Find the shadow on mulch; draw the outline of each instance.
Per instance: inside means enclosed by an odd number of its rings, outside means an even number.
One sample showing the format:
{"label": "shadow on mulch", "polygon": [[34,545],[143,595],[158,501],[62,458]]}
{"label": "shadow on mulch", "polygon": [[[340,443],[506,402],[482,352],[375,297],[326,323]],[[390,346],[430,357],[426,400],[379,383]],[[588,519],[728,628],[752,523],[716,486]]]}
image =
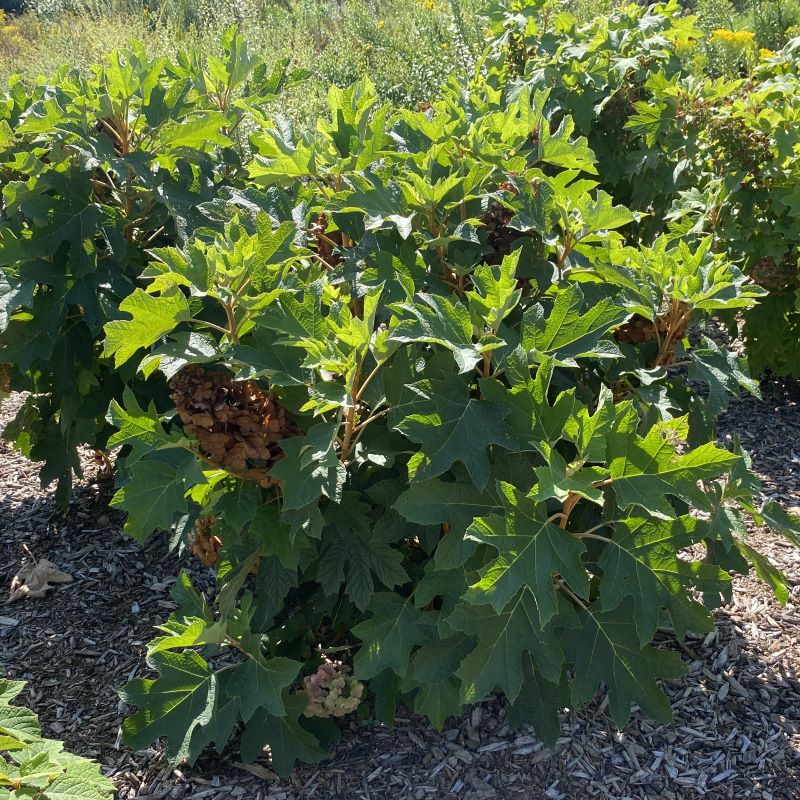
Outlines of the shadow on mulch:
{"label": "shadow on mulch", "polygon": [[783,503],[800,507],[800,381],[767,377],[760,381],[761,399],[748,395],[733,403],[727,412],[720,417],[718,435],[723,440],[728,436],[738,435],[744,448],[752,455],[754,468],[764,480],[766,495]]}

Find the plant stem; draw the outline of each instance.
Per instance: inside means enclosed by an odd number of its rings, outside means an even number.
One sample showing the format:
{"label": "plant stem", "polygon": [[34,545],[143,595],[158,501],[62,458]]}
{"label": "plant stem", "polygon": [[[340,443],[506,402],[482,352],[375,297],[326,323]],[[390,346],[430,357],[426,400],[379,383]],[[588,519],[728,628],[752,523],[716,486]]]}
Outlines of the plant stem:
{"label": "plant stem", "polygon": [[228,333],[234,345],[239,343],[238,333],[238,329],[235,317],[235,310],[233,304],[229,303],[223,303],[223,307],[225,311],[228,323]]}
{"label": "plant stem", "polygon": [[570,491],[564,501],[562,508],[560,526],[562,529],[566,529],[569,517],[574,507],[579,501],[581,497],[580,495]]}

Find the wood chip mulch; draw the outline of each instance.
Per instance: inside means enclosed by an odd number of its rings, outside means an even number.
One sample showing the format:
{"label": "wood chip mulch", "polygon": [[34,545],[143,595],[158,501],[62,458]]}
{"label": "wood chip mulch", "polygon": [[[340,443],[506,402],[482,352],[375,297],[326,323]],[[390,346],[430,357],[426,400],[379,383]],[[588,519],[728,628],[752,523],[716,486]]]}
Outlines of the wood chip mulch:
{"label": "wood chip mulch", "polygon": [[[689,639],[680,647],[690,674],[666,685],[676,713],[672,724],[657,724],[636,713],[621,732],[610,721],[603,698],[580,712],[564,712],[562,736],[553,750],[544,747],[532,730],[510,731],[501,699],[488,700],[450,722],[442,734],[412,714],[398,719],[395,730],[344,724],[342,741],[325,764],[299,767],[289,779],[280,779],[265,762],[245,768],[236,762],[235,749],[222,757],[204,756],[193,769],[174,769],[157,746],[133,754],[120,744],[119,724],[127,712],[115,690],[134,676],[146,674],[144,646],[173,606],[168,593],[181,567],[187,567],[205,584],[210,575],[199,563],[183,563],[157,538],[143,548],[121,536],[121,517],[106,506],[111,490],[87,456],[87,477],[77,489],[67,514],[55,507],[50,493],[39,489],[37,470],[2,440],[0,444],[0,581],[4,592],[28,555],[48,559],[73,576],[73,583],[56,586],[45,598],[26,600],[0,607],[0,667],[8,676],[29,682],[24,700],[41,716],[44,732],[82,754],[98,758],[118,786],[120,800],[225,800],[242,797],[246,800],[365,800],[526,798],[532,800],[581,800],[585,798],[630,798],[654,800],[749,798],[788,800],[800,797],[800,552],[765,531],[753,531],[752,540],[786,572],[792,587],[789,603],[782,608],[763,585],[750,576],[736,579],[734,604],[716,613],[717,628],[703,639]],[[765,485],[765,494],[800,509],[800,392],[796,385],[764,382],[764,400],[748,398],[734,404],[720,425],[720,437],[739,435]],[[14,397],[0,411],[0,430],[15,412]]]}

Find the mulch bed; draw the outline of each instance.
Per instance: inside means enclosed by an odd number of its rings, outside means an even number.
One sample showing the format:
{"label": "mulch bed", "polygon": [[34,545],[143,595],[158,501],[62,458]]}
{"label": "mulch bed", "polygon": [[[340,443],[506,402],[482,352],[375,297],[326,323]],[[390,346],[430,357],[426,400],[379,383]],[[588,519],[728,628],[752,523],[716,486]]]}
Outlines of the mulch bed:
{"label": "mulch bed", "polygon": [[[399,719],[395,730],[344,725],[343,738],[324,765],[300,766],[289,779],[279,779],[266,762],[246,768],[237,764],[235,750],[223,757],[206,756],[192,769],[173,769],[158,746],[134,754],[119,744],[119,724],[127,711],[114,691],[133,676],[146,674],[145,644],[173,606],[168,592],[180,569],[185,567],[204,583],[210,573],[169,553],[160,537],[142,549],[121,535],[121,517],[107,507],[110,488],[87,457],[87,478],[78,486],[68,512],[62,513],[39,486],[37,468],[18,455],[8,443],[0,441],[0,579],[6,587],[26,556],[23,546],[73,575],[75,582],[55,588],[44,599],[31,599],[0,607],[0,661],[8,676],[29,681],[24,700],[40,714],[44,731],[77,752],[100,759],[123,799],[296,800],[303,798],[362,800],[525,798],[531,800],[580,800],[584,798],[644,798],[651,800],[750,798],[789,800],[800,794],[800,552],[765,531],[753,531],[752,540],[785,571],[792,585],[790,602],[782,608],[753,577],[736,578],[734,604],[717,612],[717,629],[703,639],[689,639],[680,647],[690,674],[666,685],[676,716],[670,725],[657,724],[636,713],[623,731],[615,729],[602,698],[580,713],[564,712],[562,736],[553,751],[544,747],[532,730],[509,731],[501,699],[482,702],[439,732],[413,714]],[[796,385],[765,381],[763,401],[749,397],[734,404],[720,425],[720,437],[739,435],[765,485],[765,495],[800,508],[800,394]],[[0,429],[14,413],[14,398],[0,410]]]}

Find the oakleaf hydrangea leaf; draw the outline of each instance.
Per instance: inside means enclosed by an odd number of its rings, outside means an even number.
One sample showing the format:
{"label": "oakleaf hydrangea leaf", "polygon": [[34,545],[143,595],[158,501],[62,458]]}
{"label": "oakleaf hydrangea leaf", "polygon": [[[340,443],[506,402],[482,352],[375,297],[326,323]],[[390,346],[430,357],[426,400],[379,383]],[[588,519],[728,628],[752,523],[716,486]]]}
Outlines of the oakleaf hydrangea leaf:
{"label": "oakleaf hydrangea leaf", "polygon": [[321,747],[313,733],[302,726],[301,717],[307,701],[304,693],[288,696],[285,702],[287,715],[277,717],[262,709],[257,710],[248,722],[242,735],[241,750],[242,759],[246,764],[255,761],[263,752],[264,746],[269,746],[273,769],[282,776],[289,775],[297,759],[307,763],[319,763],[329,756],[327,751]]}
{"label": "oakleaf hydrangea leaf", "polygon": [[689,594],[694,589],[708,594],[724,592],[731,576],[717,566],[679,558],[679,552],[702,540],[707,533],[707,526],[689,515],[673,520],[658,520],[643,518],[632,518],[617,524],[598,562],[603,572],[600,588],[601,607],[605,610],[613,609],[627,597],[631,598],[639,641],[642,646],[651,640],[658,624],[660,607],[669,608],[678,635],[682,638],[688,629],[705,630],[711,626],[710,616],[701,605],[691,600]]}
{"label": "oakleaf hydrangea leaf", "polygon": [[582,542],[558,526],[545,515],[543,505],[536,503],[509,484],[499,486],[505,506],[505,513],[476,519],[467,531],[468,537],[491,546],[499,555],[480,570],[481,580],[472,586],[465,597],[474,604],[488,603],[499,613],[522,587],[530,587],[533,593],[540,627],[544,626],[559,611],[553,579],[554,574],[561,575],[578,595],[588,596],[589,586],[586,571],[581,561],[585,548]]}
{"label": "oakleaf hydrangea leaf", "polygon": [[679,454],[678,447],[686,433],[685,418],[655,424],[643,438],[637,434],[638,416],[632,408],[628,413],[619,416],[609,436],[607,454],[611,479],[619,507],[626,508],[635,505],[654,515],[668,519],[677,516],[666,497],[670,494],[702,509],[707,505],[706,495],[698,485],[699,481],[713,479],[726,473],[740,460],[740,456],[720,448],[711,442]]}
{"label": "oakleaf hydrangea leaf", "polygon": [[404,397],[403,409],[407,415],[395,428],[421,446],[423,457],[416,471],[415,480],[434,478],[448,470],[457,461],[462,461],[477,488],[482,491],[488,482],[490,470],[487,448],[494,444],[512,450],[517,447],[507,432],[504,422],[509,410],[489,401],[471,398],[461,383],[450,384],[446,382],[425,380],[411,385]]}
{"label": "oakleaf hydrangea leaf", "polygon": [[518,696],[523,682],[522,658],[525,652],[530,650],[540,670],[552,680],[557,680],[563,664],[563,653],[553,633],[541,629],[535,599],[526,588],[502,612],[497,613],[488,605],[473,606],[461,603],[447,619],[447,625],[477,638],[477,645],[462,662],[456,672],[462,683],[462,702],[475,703],[499,686],[512,703]]}
{"label": "oakleaf hydrangea leaf", "polygon": [[576,359],[580,357],[619,358],[621,354],[616,346],[610,339],[604,338],[608,331],[625,319],[627,313],[610,298],[604,298],[582,314],[584,296],[578,284],[572,284],[557,295],[553,308],[546,318],[540,306],[535,306],[525,315],[522,345],[528,350],[551,356],[559,363],[569,366],[577,366]]}
{"label": "oakleaf hydrangea leaf", "polygon": [[334,447],[335,426],[321,423],[311,427],[305,436],[285,438],[281,444],[285,455],[270,469],[270,476],[283,482],[283,509],[289,510],[302,508],[316,502],[324,495],[338,503],[346,476],[346,470],[339,460]]}
{"label": "oakleaf hydrangea leaf", "polygon": [[391,339],[400,342],[421,342],[437,344],[451,351],[462,374],[471,372],[482,358],[480,347],[472,342],[473,328],[468,309],[459,302],[440,296],[421,293],[416,296],[420,302],[394,305],[396,312],[412,319],[403,319],[391,332]]}
{"label": "oakleaf hydrangea leaf", "polygon": [[119,310],[131,315],[131,320],[115,320],[106,324],[106,335],[103,352],[106,357],[113,357],[117,367],[129,360],[138,349],[152,345],[160,338],[173,330],[178,323],[188,320],[191,316],[187,300],[181,292],[176,288],[155,297],[138,288],[120,303]]}
{"label": "oakleaf hydrangea leaf", "polygon": [[393,593],[380,593],[373,596],[370,606],[372,617],[358,624],[352,631],[355,636],[362,640],[363,644],[356,654],[354,662],[355,674],[359,679],[370,679],[386,669],[391,669],[398,675],[403,676],[407,670],[412,649],[426,640],[426,634],[419,624],[423,612],[416,609],[411,598],[405,599]]}
{"label": "oakleaf hydrangea leaf", "polygon": [[665,722],[673,718],[669,700],[657,684],[657,678],[677,678],[684,674],[685,669],[679,656],[673,652],[640,645],[633,614],[632,604],[627,601],[613,610],[605,612],[595,606],[589,607],[580,613],[580,627],[567,633],[564,640],[564,648],[567,659],[574,665],[575,671],[571,684],[573,703],[581,704],[591,699],[603,683],[608,689],[610,714],[615,723],[621,727],[628,721],[631,703],[637,703],[648,716]]}
{"label": "oakleaf hydrangea leaf", "polygon": [[128,683],[119,693],[127,704],[143,707],[137,713],[125,719],[123,726],[125,741],[134,749],[142,749],[159,737],[167,737],[166,754],[175,761],[194,761],[206,743],[194,735],[196,730],[210,721],[217,691],[216,676],[205,661],[194,651],[189,650],[181,653],[169,651],[154,654],[149,661],[159,674],[157,679],[136,679]]}
{"label": "oakleaf hydrangea leaf", "polygon": [[260,655],[247,659],[234,669],[228,688],[240,698],[242,718],[246,723],[260,708],[272,715],[280,717],[286,713],[282,692],[293,683],[302,665],[298,662],[284,657],[266,658]]}

